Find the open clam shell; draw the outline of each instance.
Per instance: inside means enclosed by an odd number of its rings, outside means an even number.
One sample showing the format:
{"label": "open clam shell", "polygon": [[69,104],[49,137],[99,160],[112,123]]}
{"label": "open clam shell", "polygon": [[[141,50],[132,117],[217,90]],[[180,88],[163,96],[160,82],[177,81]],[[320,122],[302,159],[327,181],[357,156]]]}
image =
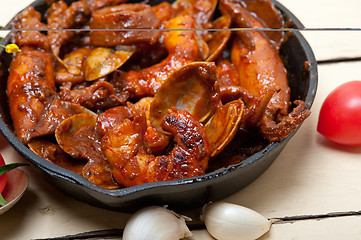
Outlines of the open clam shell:
{"label": "open clam shell", "polygon": [[208,118],[216,109],[220,101],[219,94],[219,90],[217,91],[215,83],[217,80],[217,71],[214,63],[202,62],[195,62],[184,66],[171,74],[161,87],[156,94],[150,107],[149,118],[152,125],[159,130],[162,130],[160,125],[162,121],[167,114],[168,109],[175,107],[179,109],[186,110],[201,122]]}
{"label": "open clam shell", "polygon": [[92,49],[90,48],[80,48],[78,49],[73,51],[66,55],[62,61],[65,65],[65,70],[74,75],[79,75],[81,74],[83,62],[86,58],[92,51]]}
{"label": "open clam shell", "polygon": [[66,119],[59,124],[55,132],[55,136],[57,141],[59,145],[64,151],[70,155],[75,158],[84,158],[83,154],[85,150],[83,149],[87,147],[87,143],[84,139],[83,134],[88,134],[89,129],[93,130],[96,124],[97,118],[96,114],[83,113],[74,115]]}
{"label": "open clam shell", "polygon": [[231,102],[230,102],[223,106],[219,107],[215,113],[208,121],[205,125],[205,131],[209,141],[212,146],[212,150],[211,157],[214,157],[220,153],[224,148],[233,138],[237,132],[239,126],[243,118],[244,104],[242,100],[236,100]]}
{"label": "open clam shell", "polygon": [[53,163],[61,167],[75,172],[79,174],[82,174],[82,170],[85,164],[86,163],[73,161],[71,157],[62,150],[60,146],[56,144],[46,140],[44,139],[36,138],[31,140],[28,144],[29,148],[35,153]]}
{"label": "open clam shell", "polygon": [[[215,61],[220,54],[222,53],[228,42],[231,36],[231,31],[226,30],[228,31],[217,31],[213,33],[211,38],[207,43],[209,50],[209,54],[206,60],[207,62]],[[230,27],[231,23],[231,17],[228,15],[222,15],[224,16],[220,17],[213,22],[213,24],[212,28],[217,29],[227,29]]]}
{"label": "open clam shell", "polygon": [[132,55],[135,51],[135,48],[131,47],[125,47],[118,50],[114,50],[110,48],[99,47],[94,49],[84,61],[84,76],[87,81],[92,81],[105,76],[114,71],[124,64]]}

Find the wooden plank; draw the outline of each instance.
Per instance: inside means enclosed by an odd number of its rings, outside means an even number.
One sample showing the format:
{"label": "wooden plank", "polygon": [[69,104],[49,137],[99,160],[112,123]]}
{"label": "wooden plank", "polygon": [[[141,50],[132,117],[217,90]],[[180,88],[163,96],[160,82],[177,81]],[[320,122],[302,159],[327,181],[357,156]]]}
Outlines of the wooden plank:
{"label": "wooden plank", "polygon": [[[348,216],[350,217],[328,218],[324,219],[306,220],[275,224],[272,225],[270,231],[257,240],[304,240],[302,239],[313,240],[328,239],[328,240],[351,239],[360,239],[361,237],[360,224],[361,226],[361,216]],[[192,230],[193,236],[188,239],[192,240],[215,240],[208,233],[206,230],[198,230],[193,232]],[[240,235],[240,239],[242,239]]]}
{"label": "wooden plank", "polygon": [[[288,9],[302,22],[305,27],[312,28],[316,28],[320,27],[331,28],[341,27],[342,28],[361,28],[361,16],[359,13],[360,0],[349,0],[345,3],[335,0],[300,1],[296,0],[277,0]],[[346,57],[357,57],[361,56],[361,48],[358,47],[361,41],[361,31],[335,31],[315,32],[303,32],[302,33],[310,44],[318,61],[333,58]]]}
{"label": "wooden plank", "polygon": [[359,67],[361,62],[319,65],[319,86],[316,98],[311,110],[312,114],[304,123],[299,131],[289,143],[276,161],[263,175],[250,185],[226,200],[241,204],[260,212],[269,218],[309,214],[325,214],[329,212],[338,212],[361,209],[361,191],[361,179],[358,174],[361,167],[360,155],[361,147],[343,147],[329,143],[316,130],[319,110],[325,97],[337,86],[344,82],[361,78]]}
{"label": "wooden plank", "polygon": [[281,4],[291,11],[306,27],[360,27],[361,22],[360,19],[359,11],[358,7],[360,4],[359,0],[348,0],[347,3],[341,3],[337,0],[319,0],[315,1],[307,0],[303,1],[293,0],[278,0]]}
{"label": "wooden plank", "polygon": [[1,1],[0,16],[0,26],[4,26],[20,11],[26,7],[34,1],[32,0],[3,0]]}
{"label": "wooden plank", "polygon": [[[319,86],[316,99],[312,109],[312,114],[272,166],[259,178],[249,186],[225,200],[249,207],[270,218],[279,218],[287,216],[326,214],[333,212],[361,211],[360,193],[361,179],[359,175],[361,164],[359,157],[361,152],[360,148],[344,148],[328,143],[316,131],[318,113],[323,100],[330,91],[343,82],[361,78],[360,62],[319,65]],[[32,168],[25,168],[30,176],[30,185],[28,191],[15,208],[0,217],[0,227],[1,237],[8,240],[45,238],[108,229],[123,228],[130,214],[119,213],[93,207],[67,196],[48,183]],[[277,224],[273,226],[271,232],[262,239],[360,239],[359,227],[361,222],[360,217],[338,217],[333,219],[299,221],[292,223]],[[303,1],[295,0],[282,0],[281,2],[299,17],[306,27],[323,27],[356,26],[361,23],[358,13],[360,4],[359,0],[348,0],[347,4],[340,4],[334,0]],[[359,33],[348,33],[351,39],[341,33],[328,32],[316,33],[306,33],[318,60],[343,57],[361,56],[360,39]],[[3,0],[4,7],[0,9],[0,24],[4,25],[13,15],[27,5],[32,0]],[[5,139],[0,134],[0,151],[7,162],[24,162],[23,158],[7,144]],[[204,233],[197,231],[201,239],[207,239]]]}
{"label": "wooden plank", "polygon": [[299,240],[303,239],[312,240],[328,239],[328,240],[351,239],[360,239],[361,237],[360,225],[361,225],[361,216],[351,216],[353,217],[332,218],[317,220],[298,221],[282,224],[274,224],[269,232],[258,240],[288,240],[290,239]]}

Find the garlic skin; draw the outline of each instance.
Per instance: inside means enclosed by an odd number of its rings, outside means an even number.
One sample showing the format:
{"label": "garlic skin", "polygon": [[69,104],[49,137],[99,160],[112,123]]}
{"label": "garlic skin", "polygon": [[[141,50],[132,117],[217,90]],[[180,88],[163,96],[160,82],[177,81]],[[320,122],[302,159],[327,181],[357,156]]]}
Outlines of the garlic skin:
{"label": "garlic skin", "polygon": [[184,217],[180,216],[174,212],[169,210],[164,207],[154,206],[150,206],[142,209],[136,212],[128,221],[126,225],[124,230],[122,239],[125,240],[178,240],[192,235],[186,224]]}
{"label": "garlic skin", "polygon": [[264,234],[270,229],[271,223],[270,221],[258,213],[248,208],[238,205],[229,203],[221,202],[213,203],[206,204],[203,208],[202,213],[202,217],[206,227],[209,233],[215,238],[219,240],[254,240],[258,238]]}

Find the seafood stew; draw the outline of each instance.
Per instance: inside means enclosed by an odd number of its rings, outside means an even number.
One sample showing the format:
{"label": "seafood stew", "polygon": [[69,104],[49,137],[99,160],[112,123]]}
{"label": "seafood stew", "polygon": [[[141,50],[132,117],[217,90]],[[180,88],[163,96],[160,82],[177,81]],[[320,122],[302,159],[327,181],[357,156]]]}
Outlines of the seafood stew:
{"label": "seafood stew", "polygon": [[[39,160],[39,156],[55,164],[54,168],[47,163],[38,167],[57,172],[62,167],[61,174],[73,176],[68,170],[80,175],[92,183],[85,183],[80,178],[80,185],[94,189],[99,192],[116,195],[122,190],[136,191],[150,187],[184,184],[205,180],[224,174],[225,170],[244,165],[253,157],[259,158],[260,150],[265,154],[280,146],[273,155],[277,155],[294,131],[309,114],[309,108],[313,98],[311,91],[294,91],[290,75],[285,68],[294,65],[283,61],[281,56],[288,53],[283,46],[294,40],[294,36],[242,32],[172,31],[127,34],[116,32],[86,32],[79,34],[71,32],[50,32],[46,34],[34,31],[30,37],[25,32],[14,35],[15,41],[23,51],[12,58],[7,83],[7,91],[11,116],[16,136],[38,156],[30,155]],[[218,3],[214,1],[199,1],[206,4],[204,9],[185,8],[186,4],[197,5],[189,1],[179,0],[172,4],[165,2],[153,5],[142,3],[133,4],[120,1],[98,1],[90,6],[87,1],[76,1],[72,3],[56,2],[41,17],[35,8],[28,8],[14,19],[14,27],[47,28],[72,28],[76,27],[109,28],[108,19],[119,18],[120,25],[109,27],[122,29],[133,18],[140,19],[145,16],[153,21],[141,21],[139,28],[177,28],[192,29],[197,28],[261,27],[268,26],[269,19],[257,19],[254,3],[223,0]],[[299,57],[305,57],[301,68],[296,66],[298,76],[306,76],[314,63],[307,58],[311,52]],[[260,0],[258,5],[272,10],[281,21],[272,24],[284,24],[284,18],[275,7],[273,2]],[[263,171],[258,169],[244,182],[250,182]],[[58,18],[63,10],[69,21],[62,21]],[[220,191],[219,196],[226,196],[232,190]],[[262,81],[251,76],[264,75]],[[194,192],[191,188],[186,187],[181,191]],[[272,59],[263,65],[264,58]]]}

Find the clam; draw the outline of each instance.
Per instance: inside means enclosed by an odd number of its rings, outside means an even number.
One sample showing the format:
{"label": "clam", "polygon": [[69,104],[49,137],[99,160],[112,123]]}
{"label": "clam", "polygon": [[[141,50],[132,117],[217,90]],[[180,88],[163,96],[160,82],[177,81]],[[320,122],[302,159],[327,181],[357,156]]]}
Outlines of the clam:
{"label": "clam", "polygon": [[96,124],[97,119],[97,115],[95,113],[91,114],[87,113],[81,113],[72,116],[66,119],[59,124],[55,132],[55,136],[57,141],[59,145],[64,151],[70,155],[75,158],[86,158],[85,154],[89,151],[89,143],[91,147],[94,139],[88,138],[90,134],[94,133],[94,129]]}
{"label": "clam", "polygon": [[101,150],[101,143],[99,138],[95,131],[96,124],[98,116],[96,114],[82,113],[65,119],[56,129],[55,134],[56,139],[59,145],[63,150],[74,158],[87,160],[87,162],[82,169],[82,176],[84,177],[94,184],[107,189],[114,189],[119,188],[119,185],[114,182],[109,169],[109,164]]}
{"label": "clam", "polygon": [[[213,33],[212,34],[211,38],[207,42],[207,43],[209,50],[209,54],[206,60],[207,62],[215,61],[218,56],[222,53],[227,44],[229,40],[231,35],[231,31],[226,30],[224,31],[217,31]],[[221,17],[220,17],[213,22],[212,27],[214,29],[228,29],[230,26],[231,22],[231,18],[229,15],[225,15]]]}
{"label": "clam", "polygon": [[207,59],[207,58],[210,54],[210,49],[206,41],[205,42],[202,38],[198,38],[197,36],[196,41],[197,39],[198,49],[198,58],[203,61]]}
{"label": "clam", "polygon": [[54,55],[58,62],[59,63],[60,63],[57,67],[56,73],[56,77],[55,79],[58,84],[61,84],[67,82],[77,83],[81,83],[84,79],[82,68],[84,60],[85,60],[92,50],[91,48],[79,48],[75,50],[65,55],[65,56],[62,60],[58,55]]}
{"label": "clam", "polygon": [[152,125],[162,132],[160,125],[162,121],[167,114],[167,110],[173,107],[183,110],[186,110],[204,124],[205,131],[209,141],[212,146],[212,152],[211,157],[217,156],[233,138],[235,135],[243,118],[244,108],[244,104],[242,100],[236,100],[223,105],[219,97],[219,90],[217,82],[217,72],[214,63],[202,62],[197,62],[186,65],[174,72],[164,83],[156,94],[150,107],[149,116],[149,120]]}
{"label": "clam", "polygon": [[217,79],[217,71],[214,63],[202,62],[195,62],[184,66],[172,73],[159,89],[155,95],[150,107],[149,118],[152,125],[156,128],[161,131],[161,122],[167,114],[168,109],[175,107],[182,110],[186,110],[201,122],[205,121],[208,117],[214,113],[220,100],[218,87],[216,83]]}
{"label": "clam", "polygon": [[211,157],[214,157],[220,153],[228,144],[233,138],[237,132],[239,126],[242,120],[243,116],[244,108],[244,104],[242,100],[235,100],[224,105],[216,109],[217,110],[207,122],[204,127],[206,135],[209,141],[212,146],[212,150]]}
{"label": "clam", "polygon": [[84,162],[76,161],[73,159],[60,148],[60,146],[54,143],[44,139],[38,138],[36,138],[31,140],[28,144],[29,147],[33,152],[47,160],[61,167],[75,172],[79,174],[82,174],[82,170],[85,164]]}
{"label": "clam", "polygon": [[64,66],[68,72],[74,75],[81,75],[82,73],[82,68],[83,62],[86,58],[92,51],[92,49],[90,48],[79,48],[75,50],[66,55],[63,59]]}
{"label": "clam", "polygon": [[99,47],[94,49],[85,60],[83,65],[84,71],[85,80],[92,81],[105,76],[114,71],[124,64],[132,55],[135,51],[135,47],[127,46],[122,46],[114,50],[110,48]]}
{"label": "clam", "polygon": [[41,121],[34,127],[33,134],[32,138],[53,134],[60,123],[67,118],[73,115],[81,113],[93,113],[88,109],[78,104],[67,101],[63,101],[56,97],[54,97],[46,106],[47,111],[41,116]]}

